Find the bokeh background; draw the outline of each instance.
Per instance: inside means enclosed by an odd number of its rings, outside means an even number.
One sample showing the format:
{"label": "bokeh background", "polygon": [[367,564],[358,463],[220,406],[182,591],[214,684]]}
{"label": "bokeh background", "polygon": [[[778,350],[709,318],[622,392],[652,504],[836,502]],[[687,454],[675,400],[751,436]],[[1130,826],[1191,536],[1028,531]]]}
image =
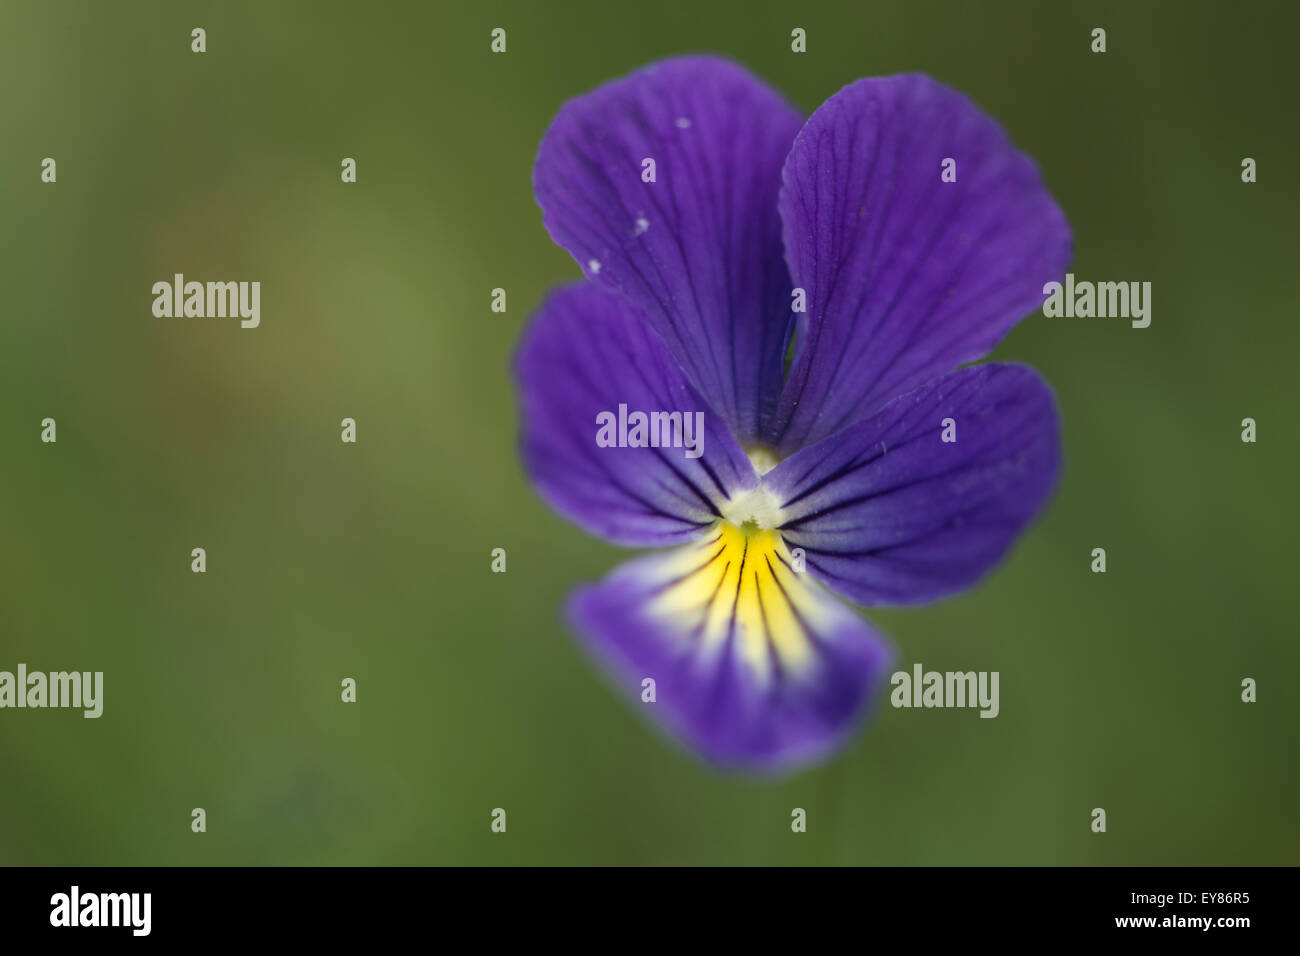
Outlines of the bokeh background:
{"label": "bokeh background", "polygon": [[[1297,242],[1296,5],[1129,2],[560,3],[0,2],[0,668],[104,670],[106,712],[0,711],[0,864],[760,864],[1275,864],[1300,862],[1297,674]],[[580,652],[559,617],[566,593],[627,557],[548,512],[520,473],[510,358],[526,316],[552,284],[578,277],[577,266],[547,238],[531,194],[530,169],[541,133],[564,100],[658,57],[702,49],[734,56],[806,110],[859,76],[921,69],[973,96],[1036,160],[1075,228],[1077,277],[1153,281],[1153,324],[1029,317],[996,354],[1035,365],[1056,388],[1064,416],[1067,474],[1052,507],[1004,565],[974,593],[929,608],[868,613],[898,644],[900,665],[1001,671],[1001,714],[883,709],[833,762],[777,780],[720,775],[664,739]],[[172,276],[262,281],[262,325],[152,318],[151,283]],[[489,54],[489,31],[507,28],[508,54]],[[1089,573],[1091,548],[1107,548],[1109,573]],[[1089,52],[1091,27],[1108,29],[1108,53]],[[358,184],[339,182],[342,157],[358,159]],[[339,702],[342,677],[358,680],[358,704]],[[339,442],[342,417],[357,419],[359,443]],[[39,182],[43,157],[57,158],[58,184]],[[58,444],[38,441],[45,416],[58,419]],[[791,808],[808,810],[809,832],[790,833]],[[1240,182],[1241,157],[1258,160],[1258,183]],[[207,548],[208,573],[190,573],[190,550]],[[1108,810],[1108,833],[1090,833],[1091,808]],[[808,30],[808,53],[790,53],[792,27]],[[508,289],[508,312],[489,311],[490,289]],[[508,573],[489,573],[494,547],[508,549]],[[1239,441],[1244,416],[1258,420],[1258,444]],[[207,809],[208,833],[190,832],[191,808]],[[489,833],[494,807],[508,810],[508,833]],[[1258,680],[1258,703],[1239,701],[1244,676]],[[189,52],[194,26],[207,29],[207,54]]]}

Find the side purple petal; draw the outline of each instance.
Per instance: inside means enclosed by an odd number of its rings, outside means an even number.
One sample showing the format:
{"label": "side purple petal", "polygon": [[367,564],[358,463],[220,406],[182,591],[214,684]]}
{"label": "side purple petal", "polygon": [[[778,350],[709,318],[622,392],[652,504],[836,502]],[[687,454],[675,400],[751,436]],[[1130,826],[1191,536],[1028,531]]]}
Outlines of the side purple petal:
{"label": "side purple petal", "polygon": [[781,507],[780,533],[791,546],[805,548],[807,569],[840,593],[864,605],[925,603],[969,587],[991,569],[1042,507],[1054,487],[1060,467],[1059,418],[1051,390],[1033,370],[1019,365],[988,364],[962,369],[894,401],[873,417],[786,459],[763,478]]}
{"label": "side purple petal", "polygon": [[698,543],[624,564],[600,584],[578,591],[570,604],[570,617],[591,650],[609,669],[622,696],[707,761],[728,768],[772,773],[815,760],[834,750],[859,721],[884,682],[892,655],[889,646],[860,618],[807,575],[792,570],[789,550],[772,532],[749,535],[724,522]]}
{"label": "side purple petal", "polygon": [[621,293],[638,306],[698,389],[744,443],[755,440],[780,391],[787,331],[791,323],[791,289],[783,258],[777,202],[782,167],[802,118],[778,95],[733,62],[698,55],[656,63],[566,103],[543,138],[534,171],[535,192],[551,237],[575,257],[589,279]]}
{"label": "side purple petal", "polygon": [[[586,282],[554,291],[529,323],[514,362],[519,387],[523,462],[539,491],[553,507],[584,528],[613,542],[632,545],[658,545],[682,542],[718,518],[723,501],[757,482],[752,466],[715,413],[688,382],[664,346],[625,299]],[[634,413],[681,413],[680,445],[673,445],[679,431],[671,422],[641,437],[662,447],[601,447],[597,440],[602,412],[618,417],[621,404],[629,420]],[[697,458],[687,445],[698,443]],[[633,428],[628,429],[628,441],[637,437]]]}
{"label": "side purple petal", "polygon": [[[785,454],[813,443],[877,411],[886,402],[966,362],[983,357],[1023,317],[1043,303],[1043,284],[1060,278],[1071,256],[1071,234],[1063,213],[1046,189],[1032,160],[1014,147],[1001,127],[964,96],[926,76],[916,74],[859,80],[829,98],[801,129],[785,165],[780,203],[787,260],[794,285],[807,291],[807,312],[797,318],[794,361],[765,441]],[[952,182],[943,181],[944,166],[950,159]]]}

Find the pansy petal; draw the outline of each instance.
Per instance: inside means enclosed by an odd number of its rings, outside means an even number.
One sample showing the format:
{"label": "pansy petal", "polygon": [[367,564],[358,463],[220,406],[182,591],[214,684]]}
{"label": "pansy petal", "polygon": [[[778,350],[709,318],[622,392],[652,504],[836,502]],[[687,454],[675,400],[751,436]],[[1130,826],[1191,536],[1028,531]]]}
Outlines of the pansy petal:
{"label": "pansy petal", "polygon": [[[822,439],[880,409],[884,403],[964,363],[983,357],[1017,321],[1042,304],[1044,283],[1060,278],[1071,256],[1071,235],[1064,215],[1046,189],[1033,161],[1014,147],[1000,126],[962,95],[921,74],[859,80],[828,99],[803,126],[785,166],[780,204],[787,258],[794,285],[807,291],[807,310],[796,322],[795,355],[779,406],[765,440],[785,454]],[[944,163],[953,160],[954,182],[943,181]]]}
{"label": "pansy petal", "polygon": [[[600,584],[579,590],[570,603],[570,617],[592,651],[606,664],[631,701],[655,717],[704,758],[719,765],[754,770],[778,770],[819,758],[834,748],[854,726],[883,680],[892,655],[889,646],[861,619],[807,574],[794,572],[789,549],[774,532],[746,532],[728,522],[719,522],[711,532],[692,544],[624,564]],[[654,702],[643,702],[644,679],[654,680]]]}
{"label": "pansy petal", "polygon": [[[757,481],[752,466],[719,419],[688,382],[663,345],[624,298],[584,282],[556,290],[543,305],[524,334],[514,365],[520,389],[523,461],[541,494],[558,510],[583,527],[616,543],[647,545],[678,543],[717,519],[722,503]],[[607,447],[598,442],[598,436],[618,442],[620,429],[604,416],[626,420],[625,441],[657,442],[659,447]],[[648,418],[639,436],[637,413]]]}
{"label": "pansy petal", "polygon": [[1059,418],[1051,390],[1032,369],[1019,365],[987,364],[963,369],[893,401],[874,416],[786,459],[764,477],[764,485],[780,505],[779,531],[791,547],[803,547],[808,570],[843,595],[866,605],[923,603],[965,589],[992,568],[1043,505],[1054,486],[1060,465]]}
{"label": "pansy petal", "polygon": [[802,119],[782,98],[736,64],[715,57],[697,56],[662,61],[570,101],[562,108],[541,143],[534,173],[535,192],[551,237],[574,256],[589,278],[621,293],[637,304],[703,395],[743,441],[754,441],[781,388],[787,331],[791,320],[791,290],[783,259],[777,202],[781,169]]}

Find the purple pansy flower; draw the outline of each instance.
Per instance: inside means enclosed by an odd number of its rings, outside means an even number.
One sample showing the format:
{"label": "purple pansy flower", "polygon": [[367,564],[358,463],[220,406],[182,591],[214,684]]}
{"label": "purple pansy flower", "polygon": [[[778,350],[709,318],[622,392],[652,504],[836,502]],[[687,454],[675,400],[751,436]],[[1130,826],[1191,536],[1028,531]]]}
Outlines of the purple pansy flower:
{"label": "purple pansy flower", "polygon": [[[645,678],[654,679],[655,702],[642,704],[708,761],[770,771],[824,756],[841,743],[883,684],[893,658],[888,643],[832,592],[864,605],[925,603],[967,588],[993,567],[1047,500],[1060,467],[1058,415],[1050,388],[1029,367],[991,363],[952,370],[986,355],[1019,319],[1041,304],[1043,284],[1061,276],[1070,258],[1070,228],[1030,159],[1015,149],[999,125],[960,94],[921,74],[862,79],[837,92],[807,119],[745,70],[726,60],[701,55],[658,62],[565,104],[542,140],[533,179],[547,230],[582,265],[588,281],[555,289],[530,322],[516,357],[524,463],[544,499],[579,526],[618,545],[665,547],[574,593],[568,612],[577,631],[638,701]],[[693,446],[681,447],[671,412],[700,427]],[[619,448],[596,438],[617,414]],[[658,414],[649,431],[630,424],[636,411]],[[940,174],[955,159],[956,182]]]}

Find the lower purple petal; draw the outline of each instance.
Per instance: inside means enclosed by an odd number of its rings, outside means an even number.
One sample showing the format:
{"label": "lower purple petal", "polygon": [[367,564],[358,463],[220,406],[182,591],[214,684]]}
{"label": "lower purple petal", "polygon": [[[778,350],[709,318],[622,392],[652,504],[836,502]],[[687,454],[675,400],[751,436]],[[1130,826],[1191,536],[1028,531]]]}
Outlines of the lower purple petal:
{"label": "lower purple petal", "polygon": [[[646,710],[709,762],[729,767],[773,771],[814,760],[834,749],[852,728],[883,679],[892,655],[888,644],[860,618],[807,575],[793,571],[790,552],[775,532],[746,531],[721,521],[712,531],[694,544],[626,563],[600,584],[576,591],[570,605],[570,616],[594,653],[607,663],[630,702]],[[655,702],[642,700],[646,678],[654,680]]]}

